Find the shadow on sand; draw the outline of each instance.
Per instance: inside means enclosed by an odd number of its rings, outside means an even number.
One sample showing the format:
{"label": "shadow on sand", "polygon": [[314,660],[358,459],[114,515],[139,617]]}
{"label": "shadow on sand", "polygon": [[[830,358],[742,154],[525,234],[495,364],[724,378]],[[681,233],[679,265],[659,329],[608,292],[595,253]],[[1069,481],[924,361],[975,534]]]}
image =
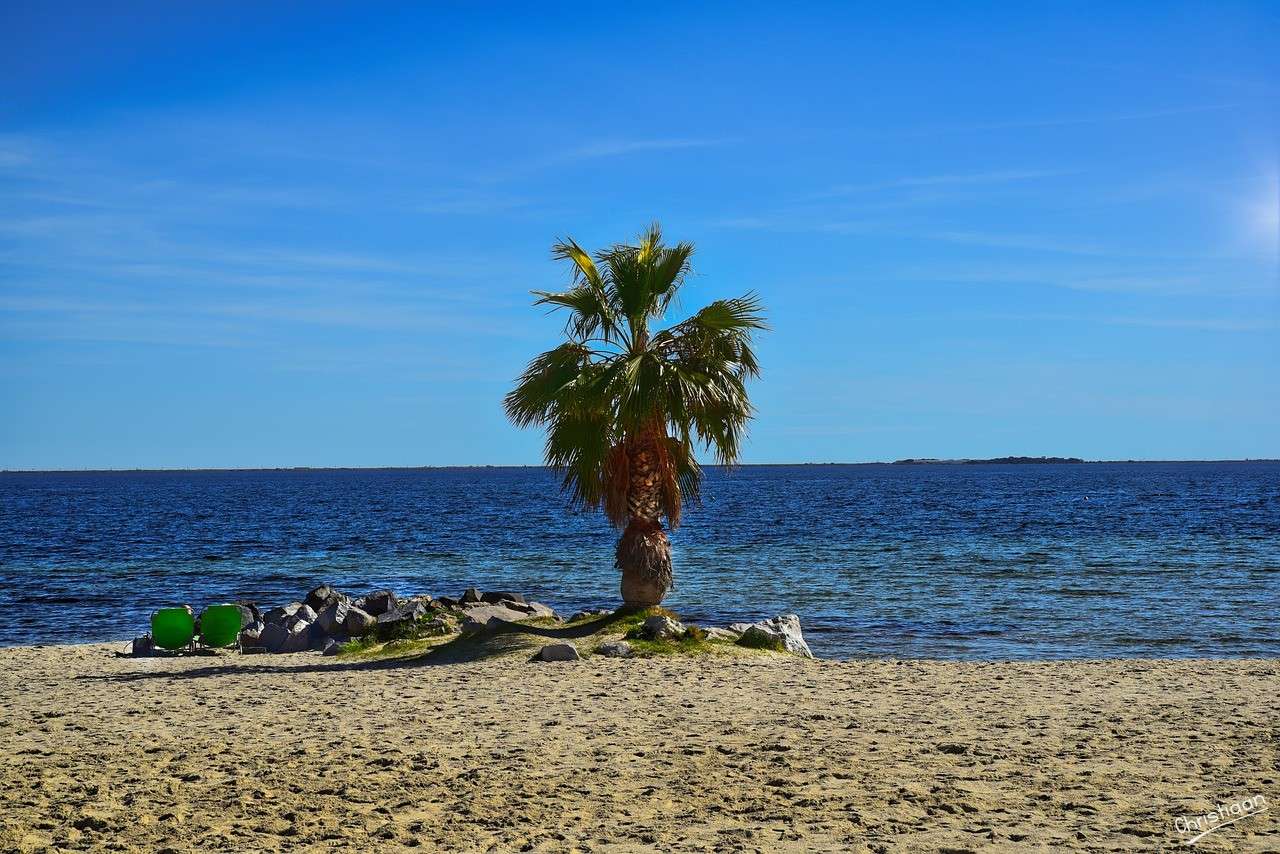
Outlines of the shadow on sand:
{"label": "shadow on sand", "polygon": [[[117,674],[90,674],[76,677],[80,679],[111,682],[133,682],[157,679],[175,680],[209,678],[223,675],[313,673],[364,670],[369,671],[464,663],[527,652],[531,658],[543,644],[551,640],[571,640],[585,638],[603,632],[619,620],[615,613],[567,626],[543,626],[527,623],[513,623],[495,620],[480,632],[460,635],[431,648],[400,657],[360,659],[326,658],[304,664],[248,664],[248,658],[235,653],[237,663],[212,665],[180,670],[149,670]],[[262,658],[269,660],[275,656],[253,656],[255,660]],[[311,652],[292,655],[316,655]],[[138,661],[156,661],[155,657]]]}

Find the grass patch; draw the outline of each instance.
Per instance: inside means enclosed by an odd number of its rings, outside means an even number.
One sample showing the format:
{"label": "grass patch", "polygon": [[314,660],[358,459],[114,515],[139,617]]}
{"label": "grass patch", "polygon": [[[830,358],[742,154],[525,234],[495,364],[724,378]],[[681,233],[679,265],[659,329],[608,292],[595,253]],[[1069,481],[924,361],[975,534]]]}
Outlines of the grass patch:
{"label": "grass patch", "polygon": [[714,644],[710,641],[691,639],[686,635],[676,639],[652,640],[637,639],[628,641],[632,646],[633,654],[639,657],[658,656],[692,656],[722,653],[726,647],[722,644]]}
{"label": "grass patch", "polygon": [[453,633],[426,632],[416,636],[409,632],[398,632],[398,636],[389,638],[379,638],[375,632],[362,637],[352,639],[341,645],[339,651],[339,656],[370,658],[397,657],[412,653],[425,652],[448,641]]}
{"label": "grass patch", "polygon": [[647,619],[654,616],[663,616],[679,621],[678,615],[669,609],[658,606],[643,608],[634,608],[623,606],[609,615],[599,618],[602,622],[602,631],[606,629],[611,632],[621,632],[625,635],[629,635],[633,631],[638,631]]}
{"label": "grass patch", "polygon": [[355,655],[372,651],[383,646],[383,642],[378,640],[376,636],[372,633],[363,637],[354,638],[340,645],[340,655]]}
{"label": "grass patch", "polygon": [[755,655],[755,650],[738,646],[726,639],[711,639],[705,629],[691,624],[679,637],[667,639],[647,639],[639,635],[638,630],[634,629],[628,633],[627,638],[636,657],[663,656],[734,655],[734,656]]}
{"label": "grass patch", "polygon": [[[340,655],[365,659],[421,657],[424,663],[448,663],[474,661],[497,657],[530,656],[543,645],[560,641],[572,642],[581,649],[595,649],[601,644],[626,636],[636,657],[683,656],[711,655],[716,656],[753,657],[767,656],[778,650],[771,647],[745,648],[727,640],[709,638],[705,629],[690,625],[679,638],[655,640],[635,636],[647,618],[660,615],[679,620],[678,615],[666,608],[654,607],[640,609],[623,607],[611,613],[592,615],[568,623],[545,617],[532,617],[515,623],[496,621],[480,631],[461,634],[454,629],[447,634],[423,634],[424,627],[419,625],[440,615],[433,613],[401,633],[405,636],[390,639],[370,636],[343,644]],[[457,612],[444,612],[456,619]]]}

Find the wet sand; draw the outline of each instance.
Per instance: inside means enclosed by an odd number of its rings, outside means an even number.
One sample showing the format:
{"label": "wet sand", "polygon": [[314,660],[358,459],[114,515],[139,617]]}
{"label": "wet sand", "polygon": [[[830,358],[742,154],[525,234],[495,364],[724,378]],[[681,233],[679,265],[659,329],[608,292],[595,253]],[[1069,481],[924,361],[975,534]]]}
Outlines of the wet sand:
{"label": "wet sand", "polygon": [[1172,850],[1180,845],[1175,819],[1260,793],[1272,807],[1210,834],[1194,850],[1280,852],[1280,660],[1006,663],[588,658],[577,663],[535,664],[516,657],[458,664],[344,662],[314,654],[136,659],[111,658],[114,645],[0,649],[0,735],[5,745],[0,782],[0,851],[120,851],[801,851]]}

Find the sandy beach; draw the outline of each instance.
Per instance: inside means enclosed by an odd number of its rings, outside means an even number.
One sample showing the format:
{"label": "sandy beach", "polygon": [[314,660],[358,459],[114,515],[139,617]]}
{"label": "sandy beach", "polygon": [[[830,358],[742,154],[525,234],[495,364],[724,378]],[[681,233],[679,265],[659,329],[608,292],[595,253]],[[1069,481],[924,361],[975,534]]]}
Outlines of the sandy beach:
{"label": "sandy beach", "polygon": [[[1273,660],[1020,663],[669,659],[588,659],[541,665],[513,657],[431,666],[418,661],[347,662],[311,655],[114,659],[114,644],[0,649],[0,730],[4,739],[0,849],[119,851],[796,851],[1169,850],[1180,845],[1175,819],[1256,794],[1280,800],[1280,662]],[[1207,835],[1196,850],[1280,851],[1280,807]]]}

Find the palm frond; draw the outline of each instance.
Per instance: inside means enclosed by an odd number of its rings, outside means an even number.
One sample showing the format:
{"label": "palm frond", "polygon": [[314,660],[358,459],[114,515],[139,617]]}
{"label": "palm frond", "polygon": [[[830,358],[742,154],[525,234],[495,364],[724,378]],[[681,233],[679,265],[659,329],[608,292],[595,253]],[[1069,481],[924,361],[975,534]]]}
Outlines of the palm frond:
{"label": "palm frond", "polygon": [[571,340],[531,361],[504,402],[508,417],[518,426],[547,425],[545,461],[561,473],[562,486],[575,506],[601,508],[611,523],[623,527],[629,520],[634,461],[652,452],[657,480],[641,479],[650,489],[657,488],[660,511],[673,528],[680,524],[683,506],[699,499],[703,476],[694,450],[702,445],[722,464],[736,464],[752,412],[745,381],[759,375],[760,366],[754,350],[753,333],[766,329],[762,304],[756,294],[712,302],[686,319],[650,336],[649,321],[664,314],[689,273],[694,246],[684,242],[667,247],[656,222],[632,243],[614,245],[591,256],[570,238],[553,246],[553,257],[572,262],[572,287],[562,292],[535,292],[538,304],[569,310],[565,333]]}
{"label": "palm frond", "polygon": [[503,401],[509,419],[520,428],[548,421],[553,415],[566,390],[579,380],[591,362],[588,348],[576,342],[567,342],[534,358]]}
{"label": "palm frond", "polygon": [[548,304],[570,309],[571,315],[566,324],[566,334],[582,341],[597,334],[609,341],[616,340],[618,329],[618,317],[612,294],[613,287],[607,272],[603,275],[589,255],[570,237],[552,246],[552,255],[554,259],[571,261],[573,271],[571,279],[573,287],[563,292],[533,291],[539,298],[534,305]]}

